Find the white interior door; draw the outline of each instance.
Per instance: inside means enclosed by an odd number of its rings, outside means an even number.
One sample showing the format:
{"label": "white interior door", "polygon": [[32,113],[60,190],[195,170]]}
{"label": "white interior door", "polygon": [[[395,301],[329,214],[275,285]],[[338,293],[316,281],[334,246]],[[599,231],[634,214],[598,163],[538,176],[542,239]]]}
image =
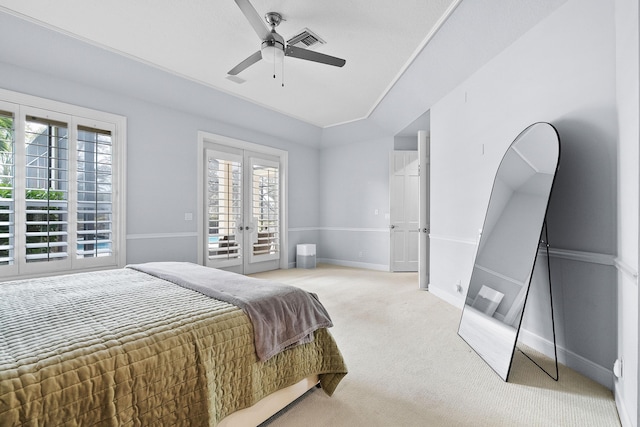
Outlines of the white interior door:
{"label": "white interior door", "polygon": [[419,159],[417,151],[395,151],[391,153],[390,166],[390,257],[390,271],[418,271],[419,261],[419,194]]}
{"label": "white interior door", "polygon": [[217,147],[206,150],[205,169],[206,173],[204,215],[206,223],[205,254],[205,265],[213,267],[246,274],[279,268],[281,253],[280,249],[281,235],[281,173],[280,162],[277,157],[229,147]]}

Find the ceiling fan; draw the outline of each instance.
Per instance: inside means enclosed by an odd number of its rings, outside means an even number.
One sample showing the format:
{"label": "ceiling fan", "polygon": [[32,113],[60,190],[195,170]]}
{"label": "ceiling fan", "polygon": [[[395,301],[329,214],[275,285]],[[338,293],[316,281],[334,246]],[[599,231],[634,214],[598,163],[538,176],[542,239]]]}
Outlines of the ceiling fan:
{"label": "ceiling fan", "polygon": [[276,28],[283,19],[279,13],[275,12],[270,12],[266,13],[265,18],[266,22],[270,25],[271,29],[266,26],[255,9],[248,0],[234,0],[237,4],[262,42],[261,49],[250,56],[231,69],[227,74],[232,75],[236,75],[250,66],[262,59],[268,62],[275,62],[280,61],[286,56],[341,67],[345,65],[346,61],[342,59],[313,51],[285,44],[284,38],[276,32]]}

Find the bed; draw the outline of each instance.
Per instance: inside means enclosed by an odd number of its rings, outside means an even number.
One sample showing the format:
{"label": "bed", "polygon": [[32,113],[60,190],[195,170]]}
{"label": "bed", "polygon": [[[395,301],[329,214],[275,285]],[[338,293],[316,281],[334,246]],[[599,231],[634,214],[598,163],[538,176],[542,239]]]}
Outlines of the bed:
{"label": "bed", "polygon": [[[46,426],[139,425],[204,426],[257,425],[317,383],[330,396],[348,371],[337,345],[326,327],[306,328],[307,336],[294,342],[280,339],[282,347],[272,354],[258,352],[264,343],[257,340],[251,311],[197,290],[198,284],[176,284],[172,278],[144,271],[148,264],[120,269],[0,283],[0,426]],[[265,281],[186,263],[151,263],[163,271],[174,271],[181,282],[184,268],[193,273],[190,277],[211,277],[210,282],[249,282],[260,290]],[[287,305],[285,311],[297,313],[298,308]],[[276,338],[267,334],[268,345]],[[222,293],[234,293],[225,288]]]}

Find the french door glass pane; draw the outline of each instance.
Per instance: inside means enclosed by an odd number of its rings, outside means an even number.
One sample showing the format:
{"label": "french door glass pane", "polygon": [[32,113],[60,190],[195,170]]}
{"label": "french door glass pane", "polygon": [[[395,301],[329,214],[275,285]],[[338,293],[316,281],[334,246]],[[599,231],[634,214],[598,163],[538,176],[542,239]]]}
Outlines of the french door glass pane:
{"label": "french door glass pane", "polygon": [[113,224],[112,175],[113,171],[112,146],[112,137],[110,132],[94,129],[79,127],[77,145],[77,258],[88,258],[104,256],[109,256],[113,254]]}
{"label": "french door glass pane", "polygon": [[28,116],[25,127],[26,179],[26,262],[54,261],[67,258],[68,208],[68,129],[66,124]]}
{"label": "french door glass pane", "polygon": [[14,214],[15,210],[14,193],[15,169],[14,155],[15,151],[14,124],[13,114],[0,111],[0,265],[13,265],[15,261],[14,254],[15,240],[15,218]]}
{"label": "french door glass pane", "polygon": [[255,222],[257,229],[257,240],[253,245],[253,255],[271,255],[279,253],[279,174],[278,167],[262,165],[255,162],[252,166],[252,216]]}
{"label": "french door glass pane", "polygon": [[241,259],[241,236],[240,231],[242,215],[242,167],[241,162],[223,159],[209,155],[207,161],[207,190],[208,198],[207,203],[208,225],[208,259],[213,260]]}

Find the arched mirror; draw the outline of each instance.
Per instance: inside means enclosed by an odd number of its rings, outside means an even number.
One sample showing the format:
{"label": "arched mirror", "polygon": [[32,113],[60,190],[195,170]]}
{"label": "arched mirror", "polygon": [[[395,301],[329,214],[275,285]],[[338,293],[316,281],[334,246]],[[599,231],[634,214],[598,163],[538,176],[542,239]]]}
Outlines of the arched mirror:
{"label": "arched mirror", "polygon": [[560,142],[556,129],[548,123],[535,123],[520,133],[507,150],[497,170],[478,247],[459,327],[458,333],[495,371],[505,382],[508,377],[538,249],[548,203],[560,156]]}

